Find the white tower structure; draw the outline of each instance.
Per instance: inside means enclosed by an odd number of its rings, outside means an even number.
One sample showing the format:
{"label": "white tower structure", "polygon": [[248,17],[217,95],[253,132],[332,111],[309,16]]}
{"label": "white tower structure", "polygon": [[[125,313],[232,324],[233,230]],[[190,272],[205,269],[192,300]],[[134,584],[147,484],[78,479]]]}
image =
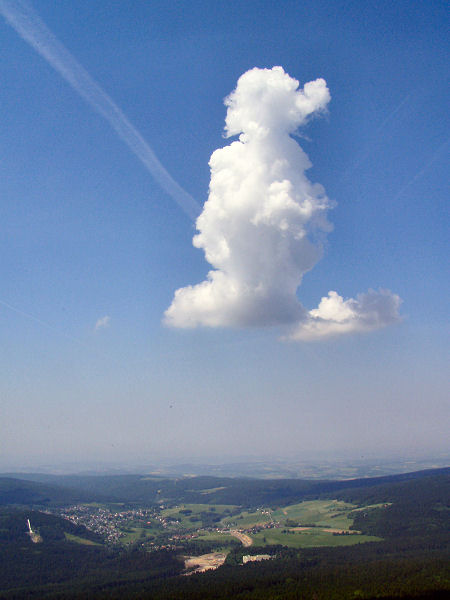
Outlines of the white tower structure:
{"label": "white tower structure", "polygon": [[30,536],[33,532],[31,526],[30,521],[28,518],[27,520],[29,531]]}

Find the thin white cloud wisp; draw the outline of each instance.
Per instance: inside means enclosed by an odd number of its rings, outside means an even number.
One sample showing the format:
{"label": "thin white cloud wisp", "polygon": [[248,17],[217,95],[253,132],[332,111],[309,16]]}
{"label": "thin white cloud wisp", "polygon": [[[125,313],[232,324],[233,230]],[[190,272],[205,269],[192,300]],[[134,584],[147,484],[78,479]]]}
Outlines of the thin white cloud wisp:
{"label": "thin white cloud wisp", "polygon": [[309,182],[305,172],[312,166],[307,156],[292,136],[309,119],[326,111],[330,96],[325,80],[319,79],[305,84],[303,88],[280,67],[269,69],[254,68],[241,76],[234,91],[225,100],[227,110],[225,131],[226,137],[239,135],[239,140],[215,151],[210,158],[211,179],[208,199],[196,223],[198,233],[193,240],[194,247],[203,249],[206,259],[212,266],[205,281],[176,290],[172,304],[165,313],[165,321],[169,326],[188,328],[200,326],[219,327],[241,327],[287,325],[292,328],[284,339],[303,340],[321,339],[335,335],[378,329],[398,320],[399,298],[388,291],[372,292],[345,301],[333,291],[322,300],[317,309],[308,312],[298,300],[296,293],[304,275],[322,256],[325,236],[333,228],[327,220],[327,210],[334,207],[320,184]]}
{"label": "thin white cloud wisp", "polygon": [[111,318],[109,315],[105,315],[97,320],[94,329],[94,331],[98,331],[98,330],[107,328],[110,326]]}

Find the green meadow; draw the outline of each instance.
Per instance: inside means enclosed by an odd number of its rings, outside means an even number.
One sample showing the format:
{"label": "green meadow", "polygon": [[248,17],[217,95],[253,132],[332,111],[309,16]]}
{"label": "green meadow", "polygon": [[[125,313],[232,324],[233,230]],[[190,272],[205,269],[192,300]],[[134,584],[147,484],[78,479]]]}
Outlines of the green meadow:
{"label": "green meadow", "polygon": [[100,544],[91,540],[89,540],[79,536],[65,532],[64,534],[67,541],[69,541],[83,545],[97,546],[101,546],[103,544]]}
{"label": "green meadow", "polygon": [[350,531],[353,521],[351,514],[357,507],[351,504],[336,500],[315,500],[307,501],[274,510],[264,508],[256,511],[243,511],[238,515],[223,519],[223,523],[241,529],[248,529],[270,523],[276,523],[279,527],[264,529],[257,533],[248,533],[253,540],[254,544],[260,546],[276,544],[292,547],[344,546],[373,541],[380,541],[379,537],[363,535]]}
{"label": "green meadow", "polygon": [[[191,529],[199,527],[202,513],[209,513],[211,517],[217,516],[222,518],[217,522],[217,526],[221,526],[222,519],[224,515],[236,509],[236,507],[232,505],[195,504],[183,504],[176,507],[161,510],[161,517],[169,517],[178,521],[179,521],[182,527],[187,529]],[[199,519],[197,521],[193,519]]]}
{"label": "green meadow", "polygon": [[282,523],[288,519],[297,522],[299,526],[305,526],[312,525],[337,529],[349,529],[354,520],[348,517],[348,513],[357,508],[353,505],[337,500],[315,500],[313,501],[306,501],[274,511],[272,515],[274,520]]}
{"label": "green meadow", "polygon": [[360,535],[356,534],[350,535],[333,535],[333,533],[318,529],[313,529],[302,531],[298,531],[286,529],[272,529],[249,535],[255,545],[260,546],[278,544],[285,546],[298,548],[307,547],[334,546],[345,546],[374,541],[379,541],[382,539],[374,536]]}
{"label": "green meadow", "polygon": [[348,513],[355,509],[355,506],[341,501],[334,500],[330,501],[313,500],[315,501],[307,501],[274,510],[267,508],[259,509],[256,511],[243,511],[239,514],[222,519],[223,524],[235,526],[241,528],[247,528],[272,522],[279,523],[283,526],[287,520],[294,522],[299,526],[307,526],[311,525],[315,526],[328,527],[335,529],[348,529],[352,524],[353,520],[348,517]]}
{"label": "green meadow", "polygon": [[[250,511],[245,509],[237,512],[237,507],[231,505],[185,504],[161,510],[160,516],[166,520],[166,527],[157,520],[152,518],[152,524],[144,527],[139,523],[130,522],[128,526],[122,529],[124,535],[120,542],[126,545],[149,539],[167,537],[188,532],[195,532],[199,540],[221,542],[226,546],[233,538],[229,533],[214,531],[221,528],[244,530],[252,539],[254,544],[260,546],[278,544],[290,547],[346,546],[371,541],[379,541],[378,537],[363,535],[349,530],[353,523],[352,512],[359,510],[355,505],[336,500],[311,500],[275,509],[266,508]],[[250,529],[272,523],[276,526],[253,534]],[[217,518],[208,522],[207,529],[204,524],[205,514],[208,519]]]}
{"label": "green meadow", "polygon": [[243,511],[238,514],[222,519],[223,525],[240,528],[250,528],[254,526],[265,524],[273,521],[271,509],[262,509],[255,511]]}

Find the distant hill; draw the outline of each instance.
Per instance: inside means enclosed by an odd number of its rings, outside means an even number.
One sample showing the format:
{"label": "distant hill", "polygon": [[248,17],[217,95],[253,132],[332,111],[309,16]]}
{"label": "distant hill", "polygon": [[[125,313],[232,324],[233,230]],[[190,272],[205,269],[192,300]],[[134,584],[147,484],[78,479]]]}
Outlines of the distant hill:
{"label": "distant hill", "polygon": [[232,478],[205,476],[195,477],[166,478],[141,475],[79,476],[70,475],[65,476],[30,474],[20,474],[20,480],[8,478],[10,490],[6,484],[3,496],[0,485],[0,503],[47,504],[48,502],[59,503],[86,501],[103,501],[133,503],[149,505],[174,502],[237,505],[249,507],[266,506],[295,503],[304,498],[316,498],[325,494],[334,494],[345,491],[376,488],[375,493],[365,492],[366,497],[379,497],[380,487],[430,477],[450,474],[450,468],[441,468],[402,474],[371,478],[333,481],[290,479],[272,479]]}
{"label": "distant hill", "polygon": [[93,501],[93,496],[82,490],[72,489],[67,489],[58,485],[52,486],[43,483],[8,477],[0,477],[0,505],[25,505],[29,506],[64,505],[75,504],[79,502],[86,502]]}

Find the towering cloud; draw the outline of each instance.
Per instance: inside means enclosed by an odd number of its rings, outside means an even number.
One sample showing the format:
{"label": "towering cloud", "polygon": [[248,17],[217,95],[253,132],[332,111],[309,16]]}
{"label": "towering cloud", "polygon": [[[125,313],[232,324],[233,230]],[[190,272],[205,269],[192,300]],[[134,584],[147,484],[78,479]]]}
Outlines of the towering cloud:
{"label": "towering cloud", "polygon": [[370,292],[353,300],[345,301],[334,292],[322,300],[318,308],[308,312],[299,302],[296,293],[304,275],[321,258],[324,236],[332,229],[325,214],[332,205],[321,185],[310,183],[305,173],[312,163],[291,135],[310,118],[325,111],[330,98],[325,80],[319,79],[305,84],[303,88],[280,67],[269,69],[252,69],[241,76],[235,90],[225,101],[227,111],[225,132],[227,137],[239,135],[239,140],[214,152],[210,158],[211,177],[209,198],[196,222],[198,233],[193,240],[194,246],[203,249],[207,260],[213,267],[204,282],[177,290],[172,303],[165,314],[166,323],[175,327],[218,326],[244,327],[289,324],[292,328],[289,339],[307,340],[355,331],[365,331],[383,326],[397,319],[398,298],[387,292]]}

